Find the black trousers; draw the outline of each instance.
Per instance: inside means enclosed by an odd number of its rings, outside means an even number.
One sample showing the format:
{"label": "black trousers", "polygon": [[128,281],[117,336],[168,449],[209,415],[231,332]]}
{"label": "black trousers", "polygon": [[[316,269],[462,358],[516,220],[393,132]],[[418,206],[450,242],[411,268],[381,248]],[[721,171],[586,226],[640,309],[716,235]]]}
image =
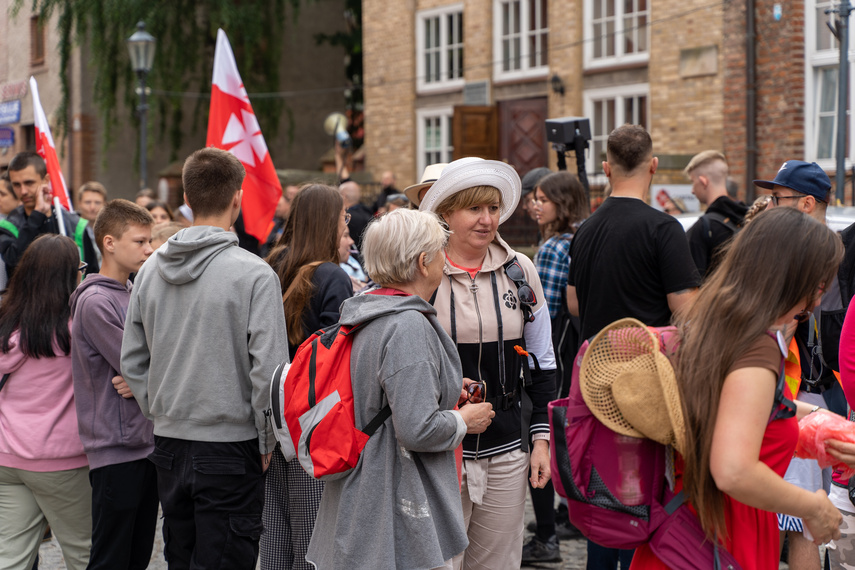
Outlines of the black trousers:
{"label": "black trousers", "polygon": [[134,461],[101,467],[89,472],[89,478],[92,489],[92,521],[93,527],[90,560],[87,570],[141,570],[147,568],[151,557],[156,528],[158,501],[155,465],[145,459]]}
{"label": "black trousers", "polygon": [[261,462],[256,439],[240,442],[201,442],[155,436],[155,449],[149,457],[157,469],[158,490],[164,516],[164,553],[170,570],[197,569],[254,570],[258,555],[258,543],[262,530],[262,514],[264,502],[264,491]]}

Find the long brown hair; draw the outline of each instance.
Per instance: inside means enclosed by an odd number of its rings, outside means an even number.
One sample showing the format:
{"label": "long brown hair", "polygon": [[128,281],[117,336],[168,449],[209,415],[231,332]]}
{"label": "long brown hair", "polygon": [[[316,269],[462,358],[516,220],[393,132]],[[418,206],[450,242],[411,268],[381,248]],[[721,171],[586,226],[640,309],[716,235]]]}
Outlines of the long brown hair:
{"label": "long brown hair", "polygon": [[290,344],[299,345],[307,336],[304,326],[305,313],[314,291],[312,278],[317,267],[325,262],[338,264],[339,230],[343,200],[339,192],[332,187],[320,184],[313,184],[303,188],[293,200],[290,214],[284,226],[281,238],[267,259],[279,276],[283,294],[283,305]]}
{"label": "long brown hair", "polygon": [[840,237],[824,225],[794,209],[781,207],[761,213],[732,240],[718,267],[704,284],[691,306],[675,318],[683,336],[676,369],[686,426],[685,465],[684,488],[708,536],[726,537],[723,495],[717,487],[710,471],[711,447],[721,392],[728,371],[744,351],[778,320],[799,304],[814,298],[821,284],[830,284],[844,253]]}
{"label": "long brown hair", "polygon": [[565,171],[548,174],[538,182],[536,189],[539,188],[546,198],[555,204],[557,217],[554,221],[544,225],[543,230],[544,239],[565,233],[575,233],[576,226],[589,215],[590,211],[589,203],[582,185],[577,176]]}
{"label": "long brown hair", "polygon": [[70,341],[69,320],[71,312],[69,302],[70,296],[77,286],[80,261],[79,251],[73,240],[64,236],[48,234],[39,237],[27,248],[9,282],[9,286],[0,303],[0,348],[5,354],[11,350],[10,338],[15,330],[20,330],[19,341],[21,351],[28,356],[35,358],[56,356],[54,344],[66,355],[70,353]]}

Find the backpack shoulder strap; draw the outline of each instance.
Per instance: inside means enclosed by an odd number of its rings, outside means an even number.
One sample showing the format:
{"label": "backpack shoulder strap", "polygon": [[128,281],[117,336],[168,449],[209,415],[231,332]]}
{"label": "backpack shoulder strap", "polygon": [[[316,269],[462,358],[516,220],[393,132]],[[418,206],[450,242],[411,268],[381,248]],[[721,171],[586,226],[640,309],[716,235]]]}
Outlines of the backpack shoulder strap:
{"label": "backpack shoulder strap", "polygon": [[78,218],[77,224],[75,228],[74,235],[74,239],[79,249],[81,261],[85,259],[84,250],[84,237],[88,222],[82,218]]}
{"label": "backpack shoulder strap", "polygon": [[740,229],[739,225],[735,223],[731,217],[725,216],[719,212],[708,212],[701,218],[704,218],[704,225],[705,231],[711,238],[711,233],[709,220],[713,220],[725,226],[731,233],[735,233]]}
{"label": "backpack shoulder strap", "polygon": [[14,237],[17,239],[19,235],[19,228],[7,219],[2,219],[0,222],[0,228],[4,229],[10,233]]}
{"label": "backpack shoulder strap", "polygon": [[780,370],[776,384],[776,388],[772,411],[768,423],[780,419],[786,419],[796,416],[796,407],[795,403],[784,395],[784,390],[786,385],[785,370],[785,360],[782,356]]}

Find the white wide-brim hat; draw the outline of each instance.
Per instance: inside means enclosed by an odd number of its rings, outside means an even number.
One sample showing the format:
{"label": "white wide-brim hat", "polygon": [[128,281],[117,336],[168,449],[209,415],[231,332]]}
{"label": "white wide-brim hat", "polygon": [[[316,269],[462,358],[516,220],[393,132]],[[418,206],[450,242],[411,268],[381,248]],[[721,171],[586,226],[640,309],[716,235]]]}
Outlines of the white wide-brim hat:
{"label": "white wide-brim hat", "polygon": [[423,198],[419,208],[421,210],[436,212],[437,207],[447,198],[461,191],[477,186],[491,186],[497,188],[502,194],[502,206],[499,223],[506,221],[516,209],[520,199],[522,185],[521,180],[515,169],[507,163],[473,157],[465,157],[449,163],[443,170],[439,177]]}

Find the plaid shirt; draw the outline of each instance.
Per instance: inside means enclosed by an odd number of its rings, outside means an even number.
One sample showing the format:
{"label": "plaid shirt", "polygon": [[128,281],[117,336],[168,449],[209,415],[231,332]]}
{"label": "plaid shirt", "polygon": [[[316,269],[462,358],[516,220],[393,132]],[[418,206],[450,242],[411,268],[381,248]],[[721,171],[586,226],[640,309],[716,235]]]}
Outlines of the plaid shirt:
{"label": "plaid shirt", "polygon": [[544,242],[535,255],[534,262],[541,281],[551,319],[556,318],[560,313],[562,298],[562,294],[567,286],[570,262],[569,250],[573,234],[565,233],[553,237]]}

